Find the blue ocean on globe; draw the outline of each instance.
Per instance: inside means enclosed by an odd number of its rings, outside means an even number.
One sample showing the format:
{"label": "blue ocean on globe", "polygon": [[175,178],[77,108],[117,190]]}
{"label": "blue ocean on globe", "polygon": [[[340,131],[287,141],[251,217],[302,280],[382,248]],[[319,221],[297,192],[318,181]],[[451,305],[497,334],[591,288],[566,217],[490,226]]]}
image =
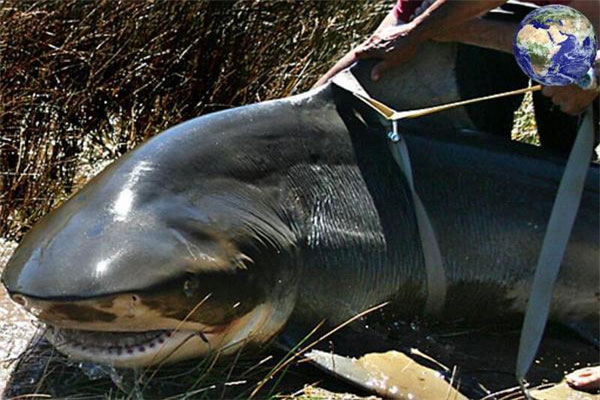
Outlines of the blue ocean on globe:
{"label": "blue ocean on globe", "polygon": [[597,41],[592,24],[583,14],[569,7],[560,5],[551,5],[538,8],[530,13],[521,21],[514,37],[513,48],[517,63],[529,77],[538,82],[548,86],[561,86],[579,82],[587,75],[596,57]]}

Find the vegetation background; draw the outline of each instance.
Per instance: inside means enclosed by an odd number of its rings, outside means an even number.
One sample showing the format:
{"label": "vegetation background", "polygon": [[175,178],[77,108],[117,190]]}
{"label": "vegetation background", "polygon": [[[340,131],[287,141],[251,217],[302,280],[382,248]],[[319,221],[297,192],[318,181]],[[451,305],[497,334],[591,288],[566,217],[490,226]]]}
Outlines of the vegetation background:
{"label": "vegetation background", "polygon": [[192,1],[113,0],[97,1],[71,0],[0,0],[0,222],[0,237],[17,240],[39,218],[67,197],[109,162],[166,128],[188,119],[217,110],[289,95],[307,90],[336,58],[371,32],[391,6],[390,0],[303,1],[243,0],[221,1],[198,0]]}

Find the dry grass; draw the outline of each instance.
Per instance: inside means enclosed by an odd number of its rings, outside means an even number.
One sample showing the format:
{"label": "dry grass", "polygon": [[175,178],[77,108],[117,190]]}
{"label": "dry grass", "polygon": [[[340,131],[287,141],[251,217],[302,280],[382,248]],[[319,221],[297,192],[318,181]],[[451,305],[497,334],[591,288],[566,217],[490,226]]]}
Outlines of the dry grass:
{"label": "dry grass", "polygon": [[[372,30],[390,6],[388,1],[349,0],[344,2],[322,1],[154,1],[5,0],[0,3],[0,165],[0,236],[18,239],[42,215],[73,192],[98,165],[121,155],[145,139],[181,121],[216,110],[288,95],[307,89],[322,72],[354,42]],[[78,179],[77,171],[87,167],[82,179]]]}

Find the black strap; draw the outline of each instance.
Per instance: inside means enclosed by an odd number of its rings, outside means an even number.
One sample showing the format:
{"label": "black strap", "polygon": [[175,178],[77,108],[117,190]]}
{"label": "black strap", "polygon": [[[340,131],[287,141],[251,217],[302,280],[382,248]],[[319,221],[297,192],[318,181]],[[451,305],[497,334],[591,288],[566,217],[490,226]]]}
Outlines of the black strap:
{"label": "black strap", "polygon": [[445,302],[447,290],[447,282],[441,253],[435,233],[426,209],[416,191],[414,183],[409,154],[405,142],[397,131],[397,120],[393,117],[397,112],[377,100],[372,99],[349,70],[345,70],[334,77],[331,81],[338,86],[358,96],[362,100],[368,99],[368,104],[375,109],[387,119],[392,121],[393,131],[388,134],[392,155],[402,171],[408,183],[415,208],[415,215],[423,252],[427,279],[427,296],[424,311],[428,314],[435,314],[441,312]]}
{"label": "black strap", "polygon": [[441,312],[445,302],[447,290],[447,284],[442,257],[434,230],[427,212],[422,202],[415,189],[409,153],[405,141],[397,130],[397,121],[393,121],[393,131],[388,134],[390,141],[390,149],[396,162],[402,171],[408,183],[415,208],[416,219],[424,257],[427,276],[427,288],[428,292],[425,307],[425,312],[429,314],[433,314]]}

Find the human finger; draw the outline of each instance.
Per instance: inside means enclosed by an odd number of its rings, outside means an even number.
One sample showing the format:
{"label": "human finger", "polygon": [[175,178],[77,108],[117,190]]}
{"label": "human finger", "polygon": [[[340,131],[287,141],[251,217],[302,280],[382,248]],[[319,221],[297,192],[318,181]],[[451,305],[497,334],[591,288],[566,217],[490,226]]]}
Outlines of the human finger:
{"label": "human finger", "polygon": [[556,87],[550,86],[543,86],[542,90],[542,94],[546,97],[551,97],[555,94],[556,90]]}
{"label": "human finger", "polygon": [[576,116],[580,114],[584,109],[581,107],[575,102],[567,100],[561,100],[560,103],[560,107],[561,111],[569,115]]}
{"label": "human finger", "polygon": [[370,48],[377,47],[381,43],[383,39],[381,37],[378,33],[374,33],[366,40],[361,44],[357,47],[364,49],[368,49]]}
{"label": "human finger", "polygon": [[569,104],[568,100],[562,96],[555,94],[550,98],[553,104],[558,107],[562,112],[567,113],[571,108],[571,104]]}
{"label": "human finger", "polygon": [[585,111],[588,105],[592,103],[597,94],[594,90],[584,90],[575,85],[568,85],[570,86],[556,87],[551,98],[552,102],[560,107],[561,111],[570,115],[578,115]]}
{"label": "human finger", "polygon": [[381,48],[379,48],[372,46],[362,46],[355,50],[355,57],[356,57],[360,59],[373,58],[382,58],[385,54],[385,50]]}
{"label": "human finger", "polygon": [[565,113],[573,116],[577,116],[584,112],[587,108],[587,104],[581,102],[577,102],[567,101],[561,106],[561,110]]}
{"label": "human finger", "polygon": [[576,108],[571,104],[566,104],[562,103],[560,106],[560,110],[564,113],[570,115],[575,116],[579,114],[579,110]]}

